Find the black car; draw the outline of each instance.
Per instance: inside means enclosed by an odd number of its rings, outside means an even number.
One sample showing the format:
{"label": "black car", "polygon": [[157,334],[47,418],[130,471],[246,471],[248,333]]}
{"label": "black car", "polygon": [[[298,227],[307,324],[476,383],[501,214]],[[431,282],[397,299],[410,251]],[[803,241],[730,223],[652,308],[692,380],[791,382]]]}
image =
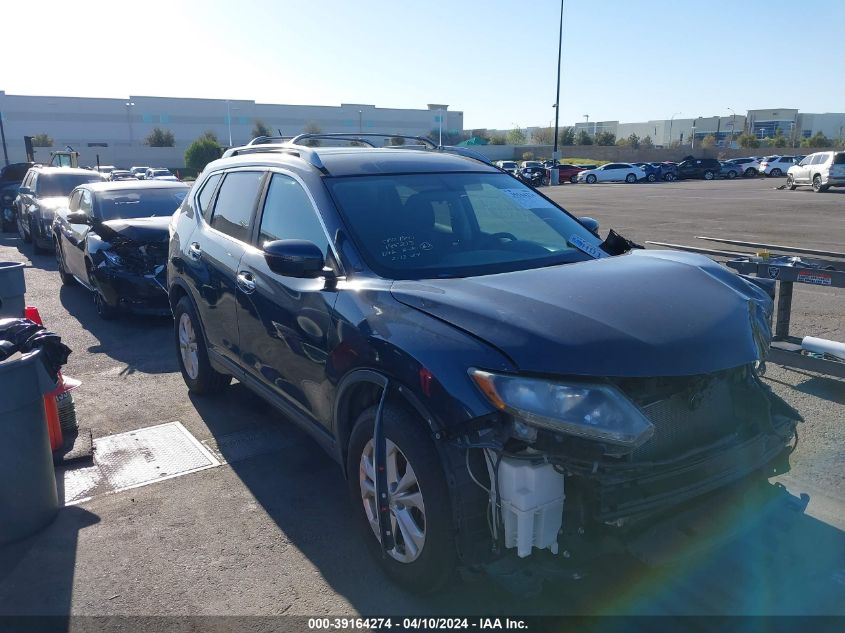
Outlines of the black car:
{"label": "black car", "polygon": [[782,468],[800,416],[759,379],[757,367],[769,345],[772,298],[755,280],[742,278],[703,255],[642,249],[614,232],[603,241],[581,221],[549,199],[494,167],[440,150],[304,146],[319,134],[282,143],[234,148],[205,168],[172,221],[167,278],[180,370],[191,393],[218,395],[234,377],[308,431],[342,466],[361,533],[388,575],[406,587],[430,590],[444,581],[457,563],[493,573],[538,561],[586,560],[603,543],[627,544],[636,536],[655,529],[682,504],[713,502],[712,492],[740,479]]}
{"label": "black car", "polygon": [[696,179],[713,180],[718,177],[721,171],[722,167],[720,163],[717,159],[701,158],[696,158],[688,156],[677,165],[677,177],[680,179]]}
{"label": "black car", "polygon": [[32,242],[35,253],[51,252],[53,248],[53,233],[52,228],[56,210],[67,207],[69,194],[77,186],[84,183],[102,182],[104,178],[100,174],[82,169],[62,167],[33,167],[27,173],[20,187],[15,201],[17,230],[24,243]]}
{"label": "black car", "polygon": [[53,228],[58,269],[62,282],[67,285],[77,281],[92,291],[98,313],[104,319],[114,318],[122,310],[145,314],[170,314],[165,283],[165,260],[167,252],[169,220],[189,190],[188,186],[178,182],[144,181],[133,180],[125,182],[98,182],[77,187],[71,194],[68,207],[57,211]]}
{"label": "black car", "polygon": [[23,163],[14,163],[4,166],[0,171],[0,219],[1,227],[3,232],[11,232],[16,230],[15,209],[14,201],[18,193],[18,189],[28,171],[34,163],[28,162]]}

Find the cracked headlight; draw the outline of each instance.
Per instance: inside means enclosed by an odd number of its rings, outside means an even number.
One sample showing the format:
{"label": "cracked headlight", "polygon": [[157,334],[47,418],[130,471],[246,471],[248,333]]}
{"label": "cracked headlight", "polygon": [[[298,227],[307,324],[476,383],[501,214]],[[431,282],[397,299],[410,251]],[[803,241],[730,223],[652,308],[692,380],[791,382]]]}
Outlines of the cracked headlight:
{"label": "cracked headlight", "polygon": [[120,267],[124,266],[124,262],[122,258],[114,252],[107,250],[103,250],[102,253],[104,257],[106,262],[116,267]]}
{"label": "cracked headlight", "polygon": [[595,383],[567,383],[493,373],[471,368],[469,375],[491,403],[498,409],[508,412],[528,425],[633,449],[647,441],[655,431],[653,425],[634,404],[613,386]]}

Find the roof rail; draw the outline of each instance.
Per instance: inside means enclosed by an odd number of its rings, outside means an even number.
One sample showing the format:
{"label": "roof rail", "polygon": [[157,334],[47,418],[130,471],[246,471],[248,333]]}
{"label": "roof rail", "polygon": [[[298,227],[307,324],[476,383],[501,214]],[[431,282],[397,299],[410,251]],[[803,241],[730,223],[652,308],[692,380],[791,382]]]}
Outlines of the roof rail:
{"label": "roof rail", "polygon": [[248,154],[271,153],[280,153],[289,155],[306,160],[311,165],[322,172],[327,173],[327,171],[317,152],[308,147],[296,147],[283,143],[261,143],[253,144],[251,143],[245,146],[231,148],[225,151],[221,158],[225,158]]}
{"label": "roof rail", "polygon": [[259,136],[254,138],[246,144],[249,146],[263,144],[270,144],[276,141],[289,141],[294,137],[288,136]]}
{"label": "roof rail", "polygon": [[419,136],[399,134],[381,133],[304,133],[296,136],[288,142],[293,145],[299,145],[302,141],[311,140],[346,140],[352,142],[357,142],[365,144],[371,147],[376,147],[376,145],[368,139],[373,138],[381,138],[385,139],[396,138],[409,139],[417,141],[431,149],[437,149],[438,145],[428,138]]}

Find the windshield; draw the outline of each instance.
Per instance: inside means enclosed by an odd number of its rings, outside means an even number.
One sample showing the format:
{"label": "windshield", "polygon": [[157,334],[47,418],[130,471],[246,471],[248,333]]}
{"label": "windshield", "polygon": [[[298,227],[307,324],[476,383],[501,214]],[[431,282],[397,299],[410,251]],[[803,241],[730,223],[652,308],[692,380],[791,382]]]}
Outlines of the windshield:
{"label": "windshield", "polygon": [[181,204],[189,189],[189,187],[181,188],[125,190],[96,193],[96,216],[105,221],[117,219],[125,219],[151,217],[159,217],[172,215]]}
{"label": "windshield", "polygon": [[65,197],[69,196],[72,190],[79,185],[92,182],[100,182],[104,179],[97,173],[91,174],[42,174],[38,177],[36,195],[43,198],[50,197]]}
{"label": "windshield", "polygon": [[592,259],[572,244],[577,243],[590,250],[602,242],[571,216],[539,194],[505,174],[473,173],[449,173],[370,176],[325,179],[359,248],[370,267],[381,276],[396,279],[413,279],[439,277],[458,277],[502,272]]}
{"label": "windshield", "polygon": [[502,166],[503,169],[507,169],[516,168],[517,166],[515,162],[504,162],[503,161]]}
{"label": "windshield", "polygon": [[151,173],[154,177],[171,175],[171,172],[168,170],[155,170]]}

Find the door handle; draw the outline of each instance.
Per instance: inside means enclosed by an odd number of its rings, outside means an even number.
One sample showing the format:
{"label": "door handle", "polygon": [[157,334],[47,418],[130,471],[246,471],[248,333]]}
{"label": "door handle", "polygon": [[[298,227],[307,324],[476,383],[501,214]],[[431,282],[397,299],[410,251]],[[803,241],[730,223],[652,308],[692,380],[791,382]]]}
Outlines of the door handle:
{"label": "door handle", "polygon": [[253,275],[251,273],[244,271],[239,271],[236,278],[237,286],[246,294],[250,294],[254,292],[256,288],[256,286]]}
{"label": "door handle", "polygon": [[188,253],[189,257],[196,261],[200,260],[202,254],[202,250],[198,242],[192,242],[189,246]]}

